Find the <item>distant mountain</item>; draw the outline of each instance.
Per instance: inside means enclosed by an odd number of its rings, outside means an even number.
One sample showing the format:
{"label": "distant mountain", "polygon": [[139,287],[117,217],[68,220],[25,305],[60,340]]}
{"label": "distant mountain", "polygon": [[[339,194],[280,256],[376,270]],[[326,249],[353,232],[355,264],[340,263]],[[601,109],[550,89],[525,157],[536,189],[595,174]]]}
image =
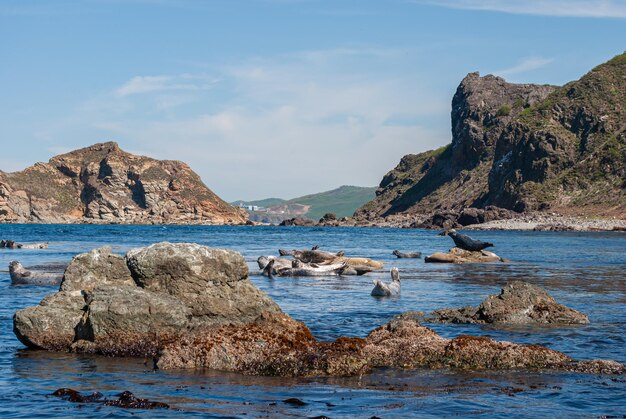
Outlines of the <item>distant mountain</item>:
{"label": "distant mountain", "polygon": [[232,204],[237,205],[241,202],[245,205],[253,205],[263,207],[260,211],[248,211],[250,219],[254,221],[277,223],[283,220],[298,216],[318,221],[325,213],[335,213],[338,218],[352,216],[355,210],[375,197],[376,187],[341,186],[337,189],[287,200],[282,200],[278,198],[271,198],[254,201],[237,201]]}
{"label": "distant mountain", "polygon": [[560,87],[547,85],[513,84],[491,74],[481,78],[478,73],[471,73],[464,78],[453,97],[451,118],[453,138],[451,144],[436,150],[403,157],[398,166],[384,176],[377,191],[376,198],[359,209],[356,218],[374,220],[388,216],[430,214],[436,211],[453,211],[468,207],[496,206],[519,212],[548,211],[566,215],[610,216],[626,218],[626,52],[595,68],[578,80]]}
{"label": "distant mountain", "polygon": [[114,141],[94,145],[51,158],[48,163],[38,163],[19,172],[7,173],[0,171],[0,223],[77,223],[180,224],[240,224],[246,222],[246,212],[224,202],[204,184],[199,176],[187,165],[181,161],[158,160],[125,152]]}

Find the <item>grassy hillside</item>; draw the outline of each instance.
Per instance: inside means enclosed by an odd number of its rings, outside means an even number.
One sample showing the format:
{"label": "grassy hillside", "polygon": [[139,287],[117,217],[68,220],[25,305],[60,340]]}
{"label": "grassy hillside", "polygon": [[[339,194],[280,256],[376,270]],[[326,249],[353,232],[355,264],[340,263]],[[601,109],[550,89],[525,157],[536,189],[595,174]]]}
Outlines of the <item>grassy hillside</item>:
{"label": "grassy hillside", "polygon": [[298,216],[312,219],[318,221],[325,213],[335,213],[339,218],[353,215],[357,208],[372,200],[375,196],[376,187],[342,186],[336,189],[315,194],[308,195],[288,200],[284,200],[277,198],[271,198],[255,201],[236,201],[232,204],[237,205],[242,202],[248,205],[256,205],[268,208],[268,211],[260,212],[249,212],[250,220],[275,223]]}
{"label": "grassy hillside", "polygon": [[356,209],[373,199],[375,196],[376,187],[342,186],[333,190],[299,197],[288,201],[284,204],[294,203],[311,206],[305,216],[318,221],[325,213],[334,213],[339,217],[343,217],[352,216]]}

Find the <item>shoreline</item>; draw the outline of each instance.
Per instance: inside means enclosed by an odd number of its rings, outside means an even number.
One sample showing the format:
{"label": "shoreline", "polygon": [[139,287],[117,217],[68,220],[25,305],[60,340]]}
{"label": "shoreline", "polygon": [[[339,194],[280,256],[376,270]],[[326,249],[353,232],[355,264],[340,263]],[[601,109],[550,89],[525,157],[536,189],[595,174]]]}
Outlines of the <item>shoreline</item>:
{"label": "shoreline", "polygon": [[[477,224],[472,224],[456,227],[457,230],[510,231],[577,232],[626,232],[626,219],[596,218],[541,214],[521,214],[513,218],[499,219]],[[303,225],[280,226],[276,224],[270,224],[253,222],[241,223],[209,223],[205,222],[193,223],[137,223],[93,222],[57,223],[51,222],[14,223],[2,222],[0,226],[5,225],[85,225],[148,226],[152,225],[159,226],[245,226],[308,227],[346,227],[379,228],[420,229],[436,231],[446,229],[442,227],[428,228],[418,226],[424,217],[413,217],[409,216],[399,217],[395,216],[387,219],[373,220],[356,220],[352,218],[346,218],[330,222],[318,223],[314,222]]]}

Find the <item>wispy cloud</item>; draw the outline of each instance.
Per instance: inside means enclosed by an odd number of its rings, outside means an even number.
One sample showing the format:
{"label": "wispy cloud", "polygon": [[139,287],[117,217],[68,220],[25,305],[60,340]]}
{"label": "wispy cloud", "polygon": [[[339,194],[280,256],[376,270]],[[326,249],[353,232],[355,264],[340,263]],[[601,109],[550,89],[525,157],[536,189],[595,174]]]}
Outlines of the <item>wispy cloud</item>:
{"label": "wispy cloud", "polygon": [[515,65],[511,67],[505,69],[499,70],[494,72],[494,74],[502,76],[508,76],[520,74],[524,73],[541,68],[553,62],[554,60],[553,58],[549,58],[537,56],[532,56],[525,58]]}
{"label": "wispy cloud", "polygon": [[517,14],[572,17],[605,18],[626,18],[626,1],[620,0],[505,0],[409,0],[415,3],[459,9],[489,11]]}
{"label": "wispy cloud", "polygon": [[[184,160],[192,166],[219,195],[229,200],[277,195],[291,197],[333,188],[341,184],[374,185],[405,154],[436,147],[448,142],[450,137],[448,123],[449,97],[433,92],[433,85],[423,81],[414,73],[403,77],[380,70],[386,66],[395,69],[402,65],[403,54],[392,50],[352,46],[344,48],[296,52],[268,58],[251,58],[214,71],[222,83],[208,95],[200,87],[212,82],[189,76],[135,76],[109,94],[92,100],[61,129],[78,131],[99,130],[105,138],[118,138],[123,147],[149,150],[154,157]],[[289,173],[289,181],[277,184],[278,173]],[[182,109],[168,109],[186,101],[194,101]],[[444,119],[441,124],[433,123],[438,118]]]}
{"label": "wispy cloud", "polygon": [[132,78],[115,90],[115,93],[119,96],[128,96],[137,94],[168,91],[187,91],[208,90],[221,80],[205,75],[183,74],[174,76],[169,75],[147,76],[137,76]]}

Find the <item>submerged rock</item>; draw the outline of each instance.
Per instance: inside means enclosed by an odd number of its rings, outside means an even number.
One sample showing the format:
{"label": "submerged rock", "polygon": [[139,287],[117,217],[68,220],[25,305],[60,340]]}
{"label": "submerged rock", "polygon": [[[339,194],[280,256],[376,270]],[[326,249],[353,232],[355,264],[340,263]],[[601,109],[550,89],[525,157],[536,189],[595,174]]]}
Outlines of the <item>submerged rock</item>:
{"label": "submerged rock", "polygon": [[479,251],[470,251],[454,247],[447,253],[437,252],[425,258],[425,263],[455,263],[459,264],[468,263],[479,263],[500,262],[504,262],[508,261],[495,254],[495,253],[483,250]]}
{"label": "submerged rock", "polygon": [[499,295],[490,295],[477,307],[466,307],[455,309],[443,309],[433,312],[429,320],[438,322],[453,323],[474,323],[483,324],[487,323],[510,324],[588,324],[589,320],[586,315],[556,302],[544,289],[526,282],[518,281],[512,281],[505,285]]}
{"label": "submerged rock", "polygon": [[153,409],[168,409],[169,405],[165,403],[151,401],[147,399],[138,398],[132,393],[128,391],[125,391],[117,395],[118,399],[105,399],[103,393],[97,392],[87,395],[83,395],[78,391],[68,388],[61,388],[52,393],[52,395],[74,403],[101,403],[108,406],[114,406],[124,408]]}

